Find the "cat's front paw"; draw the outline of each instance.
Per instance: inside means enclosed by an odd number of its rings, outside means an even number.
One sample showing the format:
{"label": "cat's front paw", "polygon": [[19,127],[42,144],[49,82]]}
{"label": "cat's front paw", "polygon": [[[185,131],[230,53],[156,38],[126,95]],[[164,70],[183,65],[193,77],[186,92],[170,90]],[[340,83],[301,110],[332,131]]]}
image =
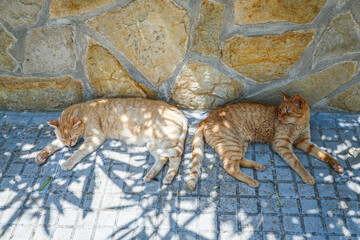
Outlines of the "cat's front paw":
{"label": "cat's front paw", "polygon": [[39,152],[36,157],[35,162],[39,164],[41,164],[45,163],[47,159],[50,154],[45,150],[43,150]]}
{"label": "cat's front paw", "polygon": [[72,169],[74,166],[75,165],[71,162],[68,161],[64,162],[61,166],[62,170],[63,170],[67,171]]}
{"label": "cat's front paw", "polygon": [[308,184],[310,185],[314,185],[315,184],[315,180],[313,176],[309,175],[311,176],[305,177],[304,176],[303,181]]}
{"label": "cat's front paw", "polygon": [[343,173],[344,171],[344,169],[341,164],[337,163],[336,162],[333,166],[332,164],[332,169],[338,173]]}

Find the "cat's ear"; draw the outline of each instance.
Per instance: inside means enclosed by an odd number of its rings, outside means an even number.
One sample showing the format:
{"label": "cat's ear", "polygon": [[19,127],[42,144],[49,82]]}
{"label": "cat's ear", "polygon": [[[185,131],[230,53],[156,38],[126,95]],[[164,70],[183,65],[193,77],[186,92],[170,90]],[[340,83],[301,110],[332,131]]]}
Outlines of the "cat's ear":
{"label": "cat's ear", "polygon": [[59,125],[59,121],[57,120],[53,121],[47,121],[48,124],[53,127],[57,128]]}
{"label": "cat's ear", "polygon": [[295,103],[301,108],[303,107],[306,101],[299,95],[297,95],[293,98],[293,102]]}
{"label": "cat's ear", "polygon": [[73,128],[76,129],[78,128],[81,123],[82,122],[80,118],[74,118],[73,121]]}
{"label": "cat's ear", "polygon": [[286,100],[291,99],[291,97],[286,94],[282,91],[281,92],[283,96],[285,101]]}

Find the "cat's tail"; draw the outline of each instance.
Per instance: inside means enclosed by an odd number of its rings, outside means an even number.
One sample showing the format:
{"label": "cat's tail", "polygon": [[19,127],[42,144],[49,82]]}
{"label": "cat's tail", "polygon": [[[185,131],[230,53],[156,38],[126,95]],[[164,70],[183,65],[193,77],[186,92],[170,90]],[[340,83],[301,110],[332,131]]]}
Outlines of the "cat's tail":
{"label": "cat's tail", "polygon": [[187,182],[188,187],[192,190],[195,190],[196,184],[200,175],[202,167],[202,165],[204,157],[204,124],[200,123],[195,132],[195,134],[193,138],[192,147],[192,163],[191,167],[190,174],[188,177]]}

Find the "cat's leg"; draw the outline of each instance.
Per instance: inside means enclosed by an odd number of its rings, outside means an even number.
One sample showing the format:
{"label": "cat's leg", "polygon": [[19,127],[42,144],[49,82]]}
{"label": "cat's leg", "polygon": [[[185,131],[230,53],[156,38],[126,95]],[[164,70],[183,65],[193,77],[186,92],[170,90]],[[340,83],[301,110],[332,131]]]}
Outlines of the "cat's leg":
{"label": "cat's leg", "polygon": [[256,162],[252,160],[246,159],[244,156],[248,148],[248,143],[244,141],[240,140],[239,139],[238,147],[242,149],[242,157],[240,160],[240,165],[241,167],[250,168],[260,171],[264,171],[265,169],[265,167],[263,165]]}
{"label": "cat's leg", "polygon": [[284,160],[302,179],[307,184],[311,185],[315,184],[315,180],[313,176],[306,170],[295,155],[293,151],[290,143],[285,143],[282,141],[275,142],[273,145],[273,148]]}
{"label": "cat's leg", "polygon": [[229,156],[225,155],[226,156],[222,156],[224,163],[224,167],[227,173],[240,181],[244,182],[250,186],[253,187],[258,187],[259,184],[258,181],[252,178],[246,174],[242,172],[240,168],[240,164],[243,159],[242,157],[234,155],[233,156]]}
{"label": "cat's leg", "polygon": [[[227,173],[238,180],[246,183],[250,186],[254,187],[258,187],[259,183],[254,179],[242,172],[240,168],[241,162],[245,165],[251,167],[256,167],[248,160],[244,159],[244,155],[248,146],[247,142],[243,141],[243,139],[237,135],[230,134],[228,133],[218,133],[218,135],[213,135],[208,138],[208,143],[211,147],[215,149],[222,159],[224,163],[224,167]],[[259,164],[260,166],[255,165],[260,168],[261,168],[261,164]]]}
{"label": "cat's leg", "polygon": [[227,173],[238,180],[246,183],[252,187],[258,187],[259,183],[257,181],[241,171],[240,166],[241,165],[253,168],[261,168],[262,165],[254,162],[246,159],[243,157],[245,152],[247,148],[247,144],[241,140],[237,139],[237,141],[225,141],[221,140],[212,142],[209,144],[215,146],[215,150],[219,153],[224,163],[224,167]]}
{"label": "cat's leg", "polygon": [[340,163],[334,158],[320,149],[315,144],[310,141],[310,138],[305,138],[298,141],[296,141],[294,145],[298,148],[311,155],[318,159],[323,161],[335,171],[339,173],[343,173],[344,169]]}
{"label": "cat's leg", "polygon": [[155,144],[148,142],[147,145],[148,150],[155,160],[155,162],[154,164],[148,173],[145,175],[144,180],[146,182],[150,182],[161,170],[168,160],[168,157],[162,157],[157,153]]}
{"label": "cat's leg", "polygon": [[166,157],[161,157],[156,154],[151,154],[153,155],[155,159],[155,163],[154,164],[150,170],[146,175],[144,178],[145,183],[146,182],[150,182],[161,170],[168,160],[168,158]]}
{"label": "cat's leg", "polygon": [[75,151],[73,155],[64,163],[61,166],[63,170],[69,170],[71,169],[80,161],[86,156],[94,151],[105,141],[105,137],[99,136],[94,136],[92,137],[86,138],[84,142],[77,151]]}
{"label": "cat's leg", "polygon": [[60,140],[56,139],[48,145],[37,154],[36,159],[35,158],[36,163],[42,164],[46,162],[47,158],[56,151],[64,147],[64,145]]}
{"label": "cat's leg", "polygon": [[179,157],[170,157],[169,160],[169,168],[165,177],[163,180],[163,183],[166,184],[170,184],[175,176],[178,170],[181,160],[181,156],[177,156]]}
{"label": "cat's leg", "polygon": [[240,161],[240,166],[243,167],[250,168],[254,169],[258,171],[264,171],[265,169],[265,167],[263,165],[256,162],[255,161],[244,158],[243,157]]}

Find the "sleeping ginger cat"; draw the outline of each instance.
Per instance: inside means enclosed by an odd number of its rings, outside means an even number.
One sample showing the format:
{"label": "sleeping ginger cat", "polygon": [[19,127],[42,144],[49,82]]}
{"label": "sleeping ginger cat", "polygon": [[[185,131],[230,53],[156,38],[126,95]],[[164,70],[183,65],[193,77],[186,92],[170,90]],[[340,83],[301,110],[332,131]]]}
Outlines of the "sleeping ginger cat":
{"label": "sleeping ginger cat", "polygon": [[125,140],[129,144],[146,145],[156,162],[144,178],[147,183],[156,176],[163,167],[165,163],[169,160],[169,168],[163,182],[166,184],[170,184],[177,172],[180,163],[187,131],[187,119],[178,109],[164,102],[146,99],[134,98],[98,99],[74,105],[69,107],[63,111],[59,120],[47,122],[55,128],[57,139],[45,147],[36,157],[36,162],[41,164],[45,162],[48,156],[65,146],[73,147],[80,137],[84,137],[84,142],[80,147],[62,166],[62,170],[70,170],[83,158],[95,150],[108,138],[113,138]]}
{"label": "sleeping ginger cat", "polygon": [[204,146],[204,141],[214,148],[223,160],[225,169],[228,174],[237,179],[244,182],[253,187],[257,187],[259,183],[241,171],[239,166],[251,168],[261,171],[265,169],[263,165],[247,159],[244,156],[250,142],[263,142],[270,143],[275,152],[279,154],[291,168],[295,170],[305,183],[312,185],[316,182],[314,179],[298,160],[292,149],[292,145],[323,161],[337,172],[341,174],[344,170],[337,160],[321,150],[314,144],[310,140],[310,128],[309,124],[310,114],[310,109],[307,103],[301,96],[297,95],[292,98],[283,93],[284,100],[279,107],[270,105],[252,102],[241,102],[232,104],[218,108],[211,112],[209,116],[199,124],[195,133],[192,144],[192,161],[191,172],[186,183],[190,189],[194,190],[200,173],[204,154],[203,150]]}

